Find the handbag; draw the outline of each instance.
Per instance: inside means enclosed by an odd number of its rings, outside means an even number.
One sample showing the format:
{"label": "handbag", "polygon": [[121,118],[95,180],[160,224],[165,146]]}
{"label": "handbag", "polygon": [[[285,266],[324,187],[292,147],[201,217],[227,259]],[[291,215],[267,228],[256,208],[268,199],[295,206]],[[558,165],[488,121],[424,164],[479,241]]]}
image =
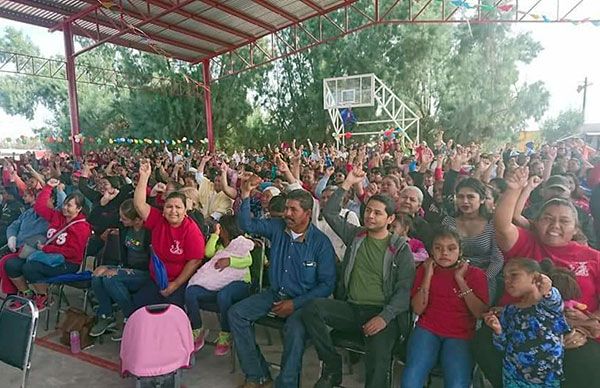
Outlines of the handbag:
{"label": "handbag", "polygon": [[56,267],[61,265],[65,263],[65,259],[62,254],[50,253],[46,253],[42,251],[36,251],[27,257],[27,262],[33,261],[35,262],[39,262],[45,265],[52,267]]}
{"label": "handbag", "polygon": [[26,243],[26,244],[23,245],[18,254],[19,258],[24,259],[28,258],[31,254],[37,251],[37,249]]}
{"label": "handbag", "polygon": [[83,310],[73,307],[69,307],[66,312],[64,317],[58,328],[61,332],[60,342],[64,345],[70,346],[70,334],[73,330],[79,332],[79,336],[81,349],[85,349],[94,343],[93,339],[89,334],[95,320],[94,317],[87,315]]}
{"label": "handbag", "polygon": [[165,265],[162,261],[156,254],[152,248],[151,253],[151,264],[153,269],[155,281],[160,290],[165,290],[168,286],[169,283],[168,276]]}

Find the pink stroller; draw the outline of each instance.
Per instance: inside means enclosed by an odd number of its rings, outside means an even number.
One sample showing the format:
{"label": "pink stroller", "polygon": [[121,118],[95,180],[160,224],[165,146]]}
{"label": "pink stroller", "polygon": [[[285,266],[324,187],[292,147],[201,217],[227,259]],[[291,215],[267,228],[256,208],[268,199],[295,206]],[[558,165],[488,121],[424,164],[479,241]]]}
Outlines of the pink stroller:
{"label": "pink stroller", "polygon": [[191,366],[194,347],[191,328],[188,317],[182,309],[175,305],[162,304],[149,306],[136,310],[130,317],[126,323],[123,334],[120,352],[122,376],[131,375],[136,377],[136,387],[141,388],[179,388],[181,384],[181,368],[187,368]]}

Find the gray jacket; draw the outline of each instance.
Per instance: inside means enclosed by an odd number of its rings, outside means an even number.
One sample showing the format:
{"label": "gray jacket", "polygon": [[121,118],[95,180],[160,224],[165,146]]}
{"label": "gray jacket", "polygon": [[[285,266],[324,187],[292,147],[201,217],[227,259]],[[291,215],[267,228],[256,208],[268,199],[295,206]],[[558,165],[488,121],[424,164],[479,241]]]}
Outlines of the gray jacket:
{"label": "gray jacket", "polygon": [[[402,313],[408,312],[410,308],[410,294],[415,275],[415,266],[413,256],[406,239],[396,235],[392,235],[383,262],[383,290],[386,304],[379,315],[388,323]],[[340,187],[330,198],[323,210],[324,217],[335,233],[340,237],[347,247],[342,264],[336,292],[336,299],[347,300],[348,286],[358,250],[367,235],[367,230],[363,227],[356,226],[347,222],[344,218],[340,216],[341,204],[345,191]]]}

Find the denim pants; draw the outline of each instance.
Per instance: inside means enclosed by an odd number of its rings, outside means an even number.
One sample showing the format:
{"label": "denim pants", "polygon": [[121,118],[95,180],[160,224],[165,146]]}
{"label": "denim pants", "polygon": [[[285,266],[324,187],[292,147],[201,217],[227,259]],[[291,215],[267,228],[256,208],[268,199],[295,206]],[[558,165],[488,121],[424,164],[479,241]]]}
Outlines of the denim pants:
{"label": "denim pants", "polygon": [[[271,290],[267,290],[249,297],[233,305],[229,310],[229,322],[233,336],[238,359],[248,382],[262,383],[270,378],[269,367],[257,345],[254,330],[254,322],[260,318],[265,317],[271,310],[273,303],[280,300],[278,293]],[[298,387],[306,338],[304,326],[301,317],[302,309],[294,311],[292,315],[286,318],[283,330],[283,353],[281,363],[281,371],[274,385],[279,388],[291,388]]]}
{"label": "denim pants", "polygon": [[425,384],[432,368],[436,366],[439,359],[442,369],[445,388],[469,388],[471,383],[472,371],[474,365],[470,349],[470,341],[439,336],[426,329],[416,326],[411,334],[408,344],[406,365],[402,373],[401,388],[422,388]]}
{"label": "denim pants", "polygon": [[228,312],[230,307],[235,303],[249,296],[250,294],[250,284],[243,281],[234,281],[218,291],[210,291],[200,286],[192,285],[187,288],[185,294],[185,302],[187,313],[193,329],[198,329],[202,327],[202,323],[200,310],[205,310],[214,311],[210,308],[216,305],[219,315],[221,330],[225,332],[231,332],[228,317]]}
{"label": "denim pants", "polygon": [[118,269],[118,273],[112,277],[103,276],[93,277],[91,283],[92,289],[99,303],[97,314],[98,316],[103,315],[110,316],[113,312],[112,307],[113,301],[117,303],[126,319],[133,313],[134,309],[132,294],[141,289],[149,278],[148,271],[128,269]]}

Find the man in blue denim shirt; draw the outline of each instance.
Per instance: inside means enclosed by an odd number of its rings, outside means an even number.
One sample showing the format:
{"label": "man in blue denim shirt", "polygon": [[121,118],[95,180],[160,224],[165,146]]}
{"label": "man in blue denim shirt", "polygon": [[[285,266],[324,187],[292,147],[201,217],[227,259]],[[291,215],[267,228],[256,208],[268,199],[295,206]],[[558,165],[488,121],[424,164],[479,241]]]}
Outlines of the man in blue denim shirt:
{"label": "man in blue denim shirt", "polygon": [[252,325],[255,321],[269,314],[285,319],[284,332],[284,341],[281,371],[276,382],[276,387],[287,388],[298,387],[304,349],[305,331],[301,317],[301,308],[309,301],[316,298],[325,298],[332,294],[336,281],[335,258],[333,247],[328,237],[311,224],[313,201],[311,194],[303,190],[293,190],[287,196],[284,218],[261,220],[251,218],[249,197],[251,191],[257,186],[245,178],[242,183],[241,195],[243,200],[240,211],[240,227],[246,232],[264,236],[272,241],[269,270],[270,289],[254,295],[234,305],[229,311],[229,319],[239,361],[246,378],[243,388],[264,388],[273,386],[268,365],[257,346]]}

